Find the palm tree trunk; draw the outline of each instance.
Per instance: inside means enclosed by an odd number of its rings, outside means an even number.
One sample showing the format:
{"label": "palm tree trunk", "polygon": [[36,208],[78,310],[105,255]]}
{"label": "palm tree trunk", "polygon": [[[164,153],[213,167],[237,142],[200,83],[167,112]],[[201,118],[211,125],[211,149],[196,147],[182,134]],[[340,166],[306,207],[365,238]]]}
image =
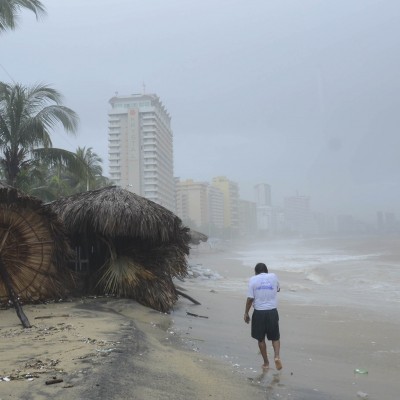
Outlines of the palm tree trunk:
{"label": "palm tree trunk", "polygon": [[11,283],[11,280],[3,262],[2,258],[0,256],[0,275],[8,292],[10,298],[16,310],[16,312],[24,328],[31,328],[31,326],[28,319],[24,313],[22,307],[14,290]]}

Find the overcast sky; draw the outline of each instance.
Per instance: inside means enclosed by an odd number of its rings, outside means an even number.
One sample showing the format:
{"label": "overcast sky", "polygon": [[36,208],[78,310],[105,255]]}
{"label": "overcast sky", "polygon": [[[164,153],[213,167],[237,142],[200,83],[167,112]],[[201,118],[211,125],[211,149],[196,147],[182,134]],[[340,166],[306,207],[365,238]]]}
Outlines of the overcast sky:
{"label": "overcast sky", "polygon": [[0,34],[0,80],[28,85],[40,82],[50,84],[64,95],[64,103],[78,113],[81,121],[77,137],[73,138],[60,131],[54,135],[54,145],[74,151],[79,146],[91,147],[103,158],[106,176],[108,172],[107,149],[107,124],[108,100],[117,92],[121,95],[143,92],[157,93],[171,115],[174,135],[174,176],[210,182],[213,176],[223,175],[239,183],[242,198],[253,200],[253,185],[262,182],[271,184],[273,205],[281,205],[283,197],[296,194],[311,196],[311,204],[314,211],[344,212],[374,216],[377,210],[400,212],[400,1],[370,0],[295,0],[291,1],[279,0],[42,0],[49,14],[38,23],[32,13],[23,13],[18,30]]}

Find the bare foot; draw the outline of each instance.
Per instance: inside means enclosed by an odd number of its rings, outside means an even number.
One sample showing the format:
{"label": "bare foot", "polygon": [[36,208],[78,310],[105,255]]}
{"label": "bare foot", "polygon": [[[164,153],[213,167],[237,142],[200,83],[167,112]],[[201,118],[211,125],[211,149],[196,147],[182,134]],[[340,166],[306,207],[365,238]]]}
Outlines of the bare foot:
{"label": "bare foot", "polygon": [[264,363],[262,366],[263,369],[265,370],[269,368],[269,363]]}
{"label": "bare foot", "polygon": [[280,359],[279,358],[275,358],[274,361],[275,361],[275,365],[277,370],[281,370],[282,368],[282,363]]}

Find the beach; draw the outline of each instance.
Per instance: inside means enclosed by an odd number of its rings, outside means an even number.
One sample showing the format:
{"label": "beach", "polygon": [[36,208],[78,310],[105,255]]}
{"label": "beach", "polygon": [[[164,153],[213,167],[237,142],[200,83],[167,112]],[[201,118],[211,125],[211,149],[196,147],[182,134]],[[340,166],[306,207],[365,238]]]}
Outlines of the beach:
{"label": "beach", "polygon": [[[0,310],[0,399],[199,399],[264,399],[331,400],[364,398],[386,400],[398,400],[398,379],[400,347],[397,339],[400,326],[398,314],[399,298],[397,284],[400,273],[398,251],[398,238],[387,240],[311,240],[271,241],[252,243],[234,243],[220,250],[201,245],[190,253],[189,264],[201,272],[176,283],[184,292],[202,304],[196,305],[182,296],[170,314],[163,314],[142,306],[135,301],[110,297],[82,298],[37,305],[25,305],[24,310],[32,325],[31,329],[23,329],[14,309]],[[272,362],[270,370],[263,371],[257,344],[250,336],[250,327],[242,321],[248,280],[253,273],[254,260],[267,263],[271,271],[278,275],[281,286],[279,300],[282,370],[276,371]],[[270,344],[268,350],[272,361]]]}

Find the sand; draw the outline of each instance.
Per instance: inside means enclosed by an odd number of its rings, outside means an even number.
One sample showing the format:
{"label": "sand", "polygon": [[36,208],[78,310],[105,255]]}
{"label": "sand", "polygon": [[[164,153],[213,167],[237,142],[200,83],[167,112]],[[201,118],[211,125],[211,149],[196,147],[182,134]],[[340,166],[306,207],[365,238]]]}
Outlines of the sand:
{"label": "sand", "polygon": [[[230,258],[230,251],[218,252],[193,251],[189,261],[211,269],[220,275],[220,279],[189,279],[178,283],[186,293],[200,301],[202,305],[195,305],[182,297],[169,316],[147,308],[131,300],[110,298],[90,298],[40,305],[27,305],[23,308],[34,327],[24,330],[13,310],[0,310],[0,387],[0,399],[186,399],[259,399],[334,400],[366,398],[384,400],[399,399],[398,373],[400,369],[398,336],[400,321],[397,313],[380,313],[378,308],[373,310],[356,304],[346,304],[334,301],[335,285],[324,298],[324,286],[316,284],[301,273],[282,271],[278,273],[282,289],[279,299],[282,342],[281,354],[283,369],[277,372],[273,366],[266,372],[261,369],[262,361],[255,341],[250,338],[250,327],[243,322],[243,315],[247,282],[253,270]],[[54,378],[64,380],[59,383],[45,385]],[[369,374],[357,374],[355,369],[366,369]],[[268,350],[271,359],[271,346]]]}

